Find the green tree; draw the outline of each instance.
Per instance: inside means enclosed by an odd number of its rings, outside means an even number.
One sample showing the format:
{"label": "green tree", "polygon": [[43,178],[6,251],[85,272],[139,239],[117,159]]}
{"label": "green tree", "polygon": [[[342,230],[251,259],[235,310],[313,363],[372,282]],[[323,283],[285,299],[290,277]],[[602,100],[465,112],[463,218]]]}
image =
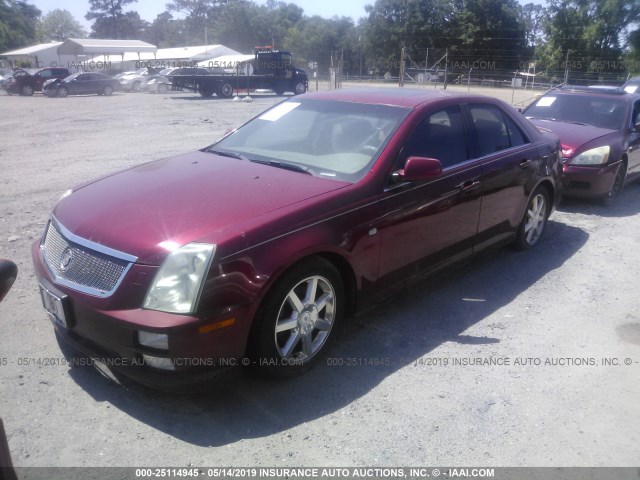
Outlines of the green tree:
{"label": "green tree", "polygon": [[461,11],[456,12],[453,22],[454,26],[450,32],[450,61],[457,62],[462,65],[462,69],[471,68],[486,68],[500,70],[517,68],[526,54],[525,26],[521,20],[519,6],[515,0],[465,0]]}
{"label": "green tree", "polygon": [[165,6],[167,6],[167,11],[178,13],[184,16],[184,29],[183,33],[189,44],[204,44],[205,29],[209,29],[213,24],[222,6],[228,3],[235,3],[239,0],[173,0]]}
{"label": "green tree", "polygon": [[36,42],[36,31],[38,19],[40,17],[41,11],[34,6],[20,0],[0,0],[0,52],[3,52],[27,46]]}
{"label": "green tree", "polygon": [[86,38],[87,32],[68,10],[55,9],[42,17],[38,26],[38,34],[39,40],[43,42],[58,41],[63,41],[69,38]]}
{"label": "green tree", "polygon": [[187,44],[186,27],[186,23],[184,19],[174,19],[171,13],[165,11],[157,16],[145,31],[143,39],[148,42],[161,48],[175,47]]}
{"label": "green tree", "polygon": [[544,26],[548,16],[548,12],[546,8],[539,4],[529,3],[522,6],[520,10],[520,16],[525,29],[525,35],[528,46],[535,48],[535,46],[540,44],[544,37]]}
{"label": "green tree", "polygon": [[241,0],[234,0],[227,3],[215,11],[215,19],[210,28],[212,35],[218,42],[242,52],[252,52],[255,46],[271,45],[277,48],[281,47],[289,30],[303,18],[303,10],[295,4],[271,1],[264,5],[259,5],[251,1]]}
{"label": "green tree", "polygon": [[90,37],[94,38],[117,39],[140,39],[143,35],[148,23],[141,19],[138,13],[134,11],[124,12],[124,7],[129,4],[136,2],[138,0],[89,0],[91,6],[90,11],[84,16],[88,20],[95,20],[92,26],[92,30]]}
{"label": "green tree", "polygon": [[334,17],[329,19],[318,16],[303,17],[295,26],[290,28],[284,41],[284,47],[296,53],[299,62],[313,61],[318,63],[318,70],[323,71],[329,69],[331,65],[331,56],[334,55],[334,63],[340,58],[344,59],[345,71],[353,73],[358,72],[358,33],[352,19],[348,17]]}
{"label": "green tree", "polygon": [[630,28],[640,21],[640,3],[636,0],[549,0],[549,21],[544,25],[547,41],[542,53],[547,70],[564,70],[565,60],[569,58],[568,67],[573,71],[607,73],[614,74],[622,71],[624,64],[621,60],[624,48],[629,41]]}
{"label": "green tree", "polygon": [[626,61],[626,65],[629,72],[639,74],[640,72],[640,28],[631,32],[628,37],[628,42],[629,50],[627,54]]}
{"label": "green tree", "polygon": [[401,48],[406,47],[408,52],[421,56],[426,49],[433,48],[445,49],[451,44],[448,38],[450,25],[461,6],[461,1],[433,0],[376,0],[375,4],[365,6],[368,16],[363,25],[365,40],[365,48],[368,67],[378,73],[384,73],[388,71],[396,74],[399,70],[399,59]]}

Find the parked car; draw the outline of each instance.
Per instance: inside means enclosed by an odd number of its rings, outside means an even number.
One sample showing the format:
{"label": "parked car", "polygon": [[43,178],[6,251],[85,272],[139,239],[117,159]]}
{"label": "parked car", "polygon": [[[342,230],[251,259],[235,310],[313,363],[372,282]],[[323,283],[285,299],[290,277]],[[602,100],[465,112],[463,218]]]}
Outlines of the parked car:
{"label": "parked car", "polygon": [[568,196],[591,198],[600,198],[606,204],[611,204],[617,199],[625,184],[639,178],[640,170],[640,95],[629,94],[619,88],[609,90],[573,87],[564,87],[549,92],[534,102],[522,113],[538,126],[552,131],[560,137],[562,144],[565,185],[564,194]]}
{"label": "parked car", "polygon": [[560,145],[556,135],[540,132],[508,104],[488,97],[422,90],[360,89],[308,94],[280,103],[201,151],[145,164],[72,189],[56,204],[41,240],[33,244],[32,253],[43,302],[61,341],[91,357],[107,359],[115,371],[157,388],[178,388],[185,383],[203,380],[241,359],[270,376],[286,377],[307,371],[325,354],[346,317],[416,281],[489,248],[511,243],[525,250],[538,245],[549,215],[560,196]]}
{"label": "parked car", "polygon": [[[180,67],[182,68],[177,68],[170,73],[171,77],[180,76],[192,76],[207,75],[211,75],[212,72],[208,69],[199,67]],[[197,92],[197,87],[196,83],[192,81],[194,79],[188,79],[187,81],[183,81],[184,86],[188,88],[195,88]],[[172,90],[182,90],[182,86],[177,86],[172,83]]]}
{"label": "parked car", "polygon": [[171,89],[171,81],[166,77],[178,68],[167,68],[162,70],[156,75],[152,75],[146,82],[142,88],[142,90],[154,93],[165,93]]}
{"label": "parked car", "polygon": [[130,72],[119,77],[119,80],[122,90],[129,92],[137,92],[141,90],[143,86],[150,77],[159,73],[155,68],[141,68],[132,73]]}
{"label": "parked car", "polygon": [[67,77],[63,80],[52,80],[46,83],[44,87],[44,94],[51,97],[65,97],[69,95],[81,95],[92,94],[105,95],[109,96],[115,91],[120,89],[120,85],[118,81],[106,75],[99,73],[77,73]]}
{"label": "parked car", "polygon": [[633,77],[626,82],[625,83],[622,88],[628,93],[640,93],[640,76],[636,77]]}
{"label": "parked car", "polygon": [[71,75],[67,68],[51,67],[45,68],[32,70],[22,69],[16,69],[11,77],[8,78],[3,84],[3,88],[10,94],[18,94],[28,96],[32,95],[38,91],[42,91],[43,84],[52,79],[61,79]]}

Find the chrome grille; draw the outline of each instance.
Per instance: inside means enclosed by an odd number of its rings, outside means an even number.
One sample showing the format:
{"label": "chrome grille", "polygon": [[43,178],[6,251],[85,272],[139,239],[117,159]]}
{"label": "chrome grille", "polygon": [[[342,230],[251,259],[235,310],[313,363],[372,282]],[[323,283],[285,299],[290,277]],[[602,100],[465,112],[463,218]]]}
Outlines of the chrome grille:
{"label": "chrome grille", "polygon": [[103,297],[111,295],[132,264],[128,261],[108,255],[66,239],[53,222],[49,222],[42,246],[45,262],[55,276],[58,283],[83,292]]}

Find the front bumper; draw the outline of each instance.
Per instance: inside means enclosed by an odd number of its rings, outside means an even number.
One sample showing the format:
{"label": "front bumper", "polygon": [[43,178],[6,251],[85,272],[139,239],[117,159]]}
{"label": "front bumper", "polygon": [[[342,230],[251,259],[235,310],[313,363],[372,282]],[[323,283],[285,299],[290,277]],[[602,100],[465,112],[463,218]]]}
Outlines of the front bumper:
{"label": "front bumper", "polygon": [[[113,372],[145,385],[163,390],[178,391],[216,377],[231,366],[244,365],[238,360],[243,358],[247,334],[241,326],[246,324],[248,306],[231,307],[199,316],[178,315],[139,308],[147,287],[141,279],[151,279],[157,268],[135,264],[127,273],[117,291],[111,297],[99,298],[56,283],[43,258],[40,241],[36,241],[32,247],[32,255],[37,279],[42,286],[64,301],[67,314],[67,327],[54,323],[56,334],[64,342],[80,353],[105,365]],[[138,331],[167,334],[169,339],[167,350],[159,350],[141,345],[138,340]],[[148,362],[148,358],[170,361],[173,366],[172,370],[162,369]],[[236,320],[229,325],[230,318]]]}
{"label": "front bumper", "polygon": [[610,190],[620,162],[616,162],[612,164],[601,166],[576,166],[569,163],[564,163],[563,168],[563,195],[570,197],[589,198],[597,198],[605,196]]}

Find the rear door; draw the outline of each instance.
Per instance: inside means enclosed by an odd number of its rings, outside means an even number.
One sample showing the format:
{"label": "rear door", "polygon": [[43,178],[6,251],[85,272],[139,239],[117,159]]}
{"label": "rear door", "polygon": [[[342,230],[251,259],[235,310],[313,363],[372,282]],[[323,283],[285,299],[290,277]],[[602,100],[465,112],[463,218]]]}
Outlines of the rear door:
{"label": "rear door", "polygon": [[472,155],[481,162],[481,174],[480,179],[482,199],[476,247],[478,250],[511,237],[519,226],[533,185],[540,160],[537,146],[531,142],[513,119],[496,104],[467,104],[465,109],[472,133]]}
{"label": "rear door", "polygon": [[437,158],[443,165],[443,174],[436,179],[420,182],[390,183],[382,198],[381,205],[381,222],[378,228],[381,238],[380,277],[384,284],[394,284],[403,280],[435,271],[455,261],[471,255],[480,213],[480,195],[479,180],[481,173],[480,167],[469,161],[468,143],[461,109],[458,103],[427,113],[409,137],[398,158],[396,168],[403,168],[406,161],[410,156]]}

